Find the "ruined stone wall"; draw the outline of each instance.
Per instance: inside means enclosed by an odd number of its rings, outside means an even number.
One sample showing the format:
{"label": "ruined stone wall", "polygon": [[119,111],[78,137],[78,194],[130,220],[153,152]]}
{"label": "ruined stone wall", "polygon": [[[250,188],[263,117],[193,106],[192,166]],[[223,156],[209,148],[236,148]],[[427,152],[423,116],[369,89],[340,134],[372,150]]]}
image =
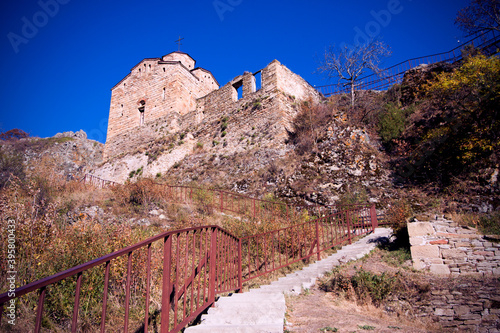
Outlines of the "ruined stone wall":
{"label": "ruined stone wall", "polygon": [[313,102],[321,100],[320,94],[317,90],[313,88],[310,84],[301,77],[291,71],[285,66],[281,65],[282,66],[276,66],[277,74],[277,88],[283,92],[288,95],[293,96],[297,99],[305,101],[310,99]]}

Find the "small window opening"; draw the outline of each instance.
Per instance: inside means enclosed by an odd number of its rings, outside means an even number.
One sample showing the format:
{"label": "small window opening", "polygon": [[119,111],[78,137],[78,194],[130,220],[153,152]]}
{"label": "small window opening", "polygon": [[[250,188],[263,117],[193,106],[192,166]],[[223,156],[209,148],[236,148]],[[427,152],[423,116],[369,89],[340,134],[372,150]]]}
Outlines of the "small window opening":
{"label": "small window opening", "polygon": [[166,70],[164,66],[163,68],[163,72],[167,71]]}
{"label": "small window opening", "polygon": [[254,74],[255,82],[256,91],[260,90],[262,87],[262,78],[261,71],[258,71],[258,72]]}
{"label": "small window opening", "polygon": [[139,120],[140,126],[144,125],[145,119],[145,101],[143,100],[140,102],[141,106],[139,108]]}
{"label": "small window opening", "polygon": [[242,95],[242,91],[243,81],[241,80],[233,84],[233,88],[234,88],[236,92],[235,97],[236,95],[236,100],[237,100],[241,99]]}

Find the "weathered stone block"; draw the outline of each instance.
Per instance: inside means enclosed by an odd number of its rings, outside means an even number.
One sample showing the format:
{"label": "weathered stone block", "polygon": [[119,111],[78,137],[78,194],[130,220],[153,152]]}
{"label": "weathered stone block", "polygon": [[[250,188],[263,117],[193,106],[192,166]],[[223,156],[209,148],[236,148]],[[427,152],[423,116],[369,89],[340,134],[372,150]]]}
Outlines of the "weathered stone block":
{"label": "weathered stone block", "polygon": [[461,320],[481,320],[481,318],[482,318],[480,314],[476,314],[468,313],[469,314],[460,315],[457,317]]}
{"label": "weathered stone block", "polygon": [[442,251],[442,255],[444,259],[464,259],[466,255],[465,252],[457,249],[443,249]]}
{"label": "weathered stone block", "polygon": [[441,316],[451,317],[455,314],[453,309],[450,309],[436,308],[434,312],[434,315],[442,317]]}
{"label": "weathered stone block", "polygon": [[459,305],[461,306],[454,307],[455,314],[460,316],[465,315],[471,313],[471,310],[468,306],[464,305]]}
{"label": "weathered stone block", "polygon": [[494,256],[494,252],[490,251],[473,251],[474,255],[489,256]]}
{"label": "weathered stone block", "polygon": [[434,245],[444,245],[449,243],[449,241],[445,239],[441,239],[439,240],[434,240],[429,242],[429,244]]}
{"label": "weathered stone block", "polygon": [[411,223],[408,223],[408,233],[410,237],[419,236],[435,235],[435,230],[430,222],[415,222]]}
{"label": "weathered stone block", "polygon": [[448,275],[451,273],[450,270],[447,265],[441,264],[431,264],[430,267],[430,272],[437,275]]}
{"label": "weathered stone block", "polygon": [[439,232],[435,234],[439,237],[452,238],[462,239],[465,238],[470,238],[472,239],[481,237],[479,236],[481,235],[471,234],[466,234],[448,233]]}
{"label": "weathered stone block", "polygon": [[426,242],[425,237],[421,236],[413,236],[411,237],[410,238],[410,244],[411,246],[420,245],[425,245]]}
{"label": "weathered stone block", "polygon": [[[435,245],[422,245],[418,246],[412,246],[410,250],[411,250],[412,259],[413,258],[441,258],[440,254],[439,247]],[[442,250],[445,251],[447,250]]]}

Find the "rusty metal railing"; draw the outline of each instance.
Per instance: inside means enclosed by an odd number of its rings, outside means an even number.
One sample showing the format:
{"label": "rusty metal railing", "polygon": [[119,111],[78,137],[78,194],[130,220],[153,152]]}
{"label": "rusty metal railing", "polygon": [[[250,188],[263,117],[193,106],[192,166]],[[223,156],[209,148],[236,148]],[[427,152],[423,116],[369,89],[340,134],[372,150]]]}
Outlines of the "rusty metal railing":
{"label": "rusty metal railing", "polygon": [[176,203],[204,205],[222,213],[234,213],[257,220],[282,219],[288,221],[297,221],[301,216],[303,211],[307,211],[309,216],[316,217],[328,216],[339,212],[346,209],[367,209],[373,205],[367,204],[337,205],[306,204],[298,205],[293,205],[281,202],[255,198],[242,194],[230,192],[225,190],[194,187],[190,186],[175,186],[155,183],[155,185],[164,187],[169,201]]}
{"label": "rusty metal railing", "polygon": [[[257,220],[282,219],[288,221],[297,220],[303,211],[307,211],[310,216],[317,217],[332,215],[348,207],[370,207],[370,205],[364,204],[342,205],[335,204],[331,205],[313,203],[311,204],[297,204],[293,205],[277,201],[256,198],[246,195],[225,190],[183,185],[174,185],[152,182],[152,184],[160,188],[169,202],[181,204],[190,204],[203,205],[211,209],[224,213],[233,213]],[[104,184],[115,185],[121,185],[118,183],[88,174],[81,179],[87,183],[100,188],[106,187]]]}
{"label": "rusty metal railing", "polygon": [[174,186],[163,184],[155,184],[164,187],[170,202],[176,203],[204,205],[222,213],[233,213],[257,220],[281,219],[289,221],[298,217],[299,211],[290,205],[285,203],[251,197],[245,195],[217,189],[206,189],[197,187],[185,186]]}
{"label": "rusty metal railing", "polygon": [[[406,60],[383,70],[378,74],[371,74],[359,79],[355,90],[383,90],[387,89],[393,85],[401,82],[405,73],[409,70],[423,64],[431,64],[439,62],[447,62],[451,63],[462,59],[462,54],[461,49],[466,46],[471,45],[489,54],[497,52],[492,48],[497,48],[500,37],[500,33],[493,31],[489,31],[474,38],[447,52],[440,53]],[[350,87],[344,84],[333,84],[316,87],[316,89],[325,96],[350,92]]]}
{"label": "rusty metal railing", "polygon": [[79,181],[85,184],[89,184],[95,187],[99,188],[103,188],[116,185],[120,184],[114,181],[103,179],[94,175],[90,174],[85,174],[85,176]]}
{"label": "rusty metal railing", "polygon": [[[352,238],[369,232],[379,225],[375,204],[369,205],[329,206],[313,206],[312,211],[320,218],[264,233],[238,238],[217,226],[209,226],[165,232],[144,241],[16,289],[14,295],[0,294],[0,315],[11,299],[27,297],[38,291],[34,332],[40,332],[44,315],[44,304],[49,297],[57,297],[58,285],[72,282],[74,286],[74,299],[71,323],[71,332],[79,331],[79,314],[82,296],[86,298],[85,291],[94,287],[86,285],[93,281],[90,277],[92,270],[99,269],[103,280],[100,325],[100,332],[105,332],[110,324],[108,318],[111,311],[108,306],[110,298],[122,300],[123,332],[130,330],[148,332],[155,312],[160,314],[159,324],[161,333],[178,332],[210,306],[218,294],[242,290],[243,283],[306,259],[320,259],[321,253],[344,242],[351,242]],[[298,216],[303,207],[296,208],[282,203],[254,198],[221,190],[209,190],[192,187],[158,184],[172,202],[205,205],[221,211],[246,215],[256,220],[272,217],[298,221]],[[142,324],[135,321],[130,325],[131,302],[137,307],[139,300],[143,302]],[[116,318],[112,326],[116,330]],[[150,310],[156,304],[156,310]]]}
{"label": "rusty metal railing", "polygon": [[272,231],[242,238],[242,256],[243,282],[265,275],[284,267],[312,257],[316,255],[319,261],[321,257],[321,253],[348,241],[350,244],[353,237],[360,236],[372,231],[378,226],[375,207],[359,205],[351,207],[345,210],[307,222],[298,224]]}
{"label": "rusty metal railing", "polygon": [[[128,332],[129,328],[142,330],[148,332],[153,283],[157,284],[154,288],[161,290],[161,332],[178,332],[214,302],[217,294],[230,291],[238,291],[242,284],[240,264],[239,240],[217,226],[207,226],[166,232],[131,246],[16,289],[14,298],[20,298],[32,292],[39,292],[36,310],[36,320],[34,332],[40,332],[43,316],[45,299],[51,288],[56,288],[57,284],[69,279],[76,279],[76,283],[71,332],[77,332],[81,293],[84,277],[92,269],[99,266],[103,267],[104,283],[100,324],[100,332],[106,332],[107,304],[112,293],[114,297],[124,297],[123,331]],[[143,323],[141,327],[131,327],[129,321],[131,294],[131,284],[134,276],[146,280],[146,288],[143,296],[145,305]],[[117,291],[110,288],[111,270],[116,263],[126,265],[125,295],[116,295]],[[139,272],[142,276],[137,276],[138,272],[132,270],[138,266],[133,261],[135,255],[145,261],[145,271]],[[12,298],[8,293],[0,294],[0,311]],[[152,266],[152,256],[155,248],[162,258],[156,261],[157,267]],[[138,255],[142,249],[147,255]]]}

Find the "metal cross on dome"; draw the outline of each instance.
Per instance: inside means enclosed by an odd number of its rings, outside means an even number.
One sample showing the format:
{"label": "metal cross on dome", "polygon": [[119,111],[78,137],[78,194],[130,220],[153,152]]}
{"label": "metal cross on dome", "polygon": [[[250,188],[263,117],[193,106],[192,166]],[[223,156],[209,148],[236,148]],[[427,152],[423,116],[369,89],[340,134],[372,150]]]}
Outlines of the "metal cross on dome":
{"label": "metal cross on dome", "polygon": [[182,45],[181,42],[184,38],[181,38],[181,36],[179,36],[179,39],[175,41],[178,45],[178,51],[180,51],[180,46]]}

